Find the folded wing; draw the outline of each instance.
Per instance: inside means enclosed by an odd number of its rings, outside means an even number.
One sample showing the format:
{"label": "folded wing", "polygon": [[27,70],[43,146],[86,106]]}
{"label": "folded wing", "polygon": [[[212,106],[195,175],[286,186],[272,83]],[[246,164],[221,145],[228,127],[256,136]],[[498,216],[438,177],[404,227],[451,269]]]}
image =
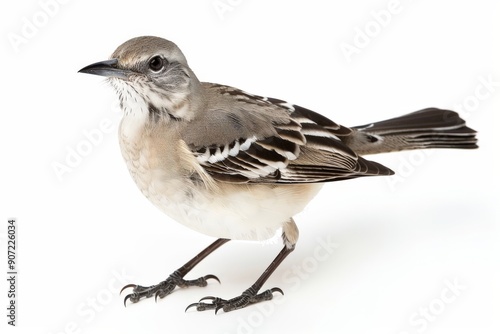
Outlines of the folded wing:
{"label": "folded wing", "polygon": [[[209,84],[207,92],[220,95],[217,101],[225,100],[223,104],[208,107],[201,120],[192,124],[201,128],[203,124],[211,124],[211,136],[202,136],[211,139],[211,143],[201,143],[196,134],[186,135],[184,139],[199,163],[213,178],[221,181],[237,183],[268,183],[291,184],[335,181],[364,176],[385,175],[394,174],[387,167],[360,157],[341,141],[340,137],[350,135],[352,130],[337,124],[325,117],[305,108],[289,104],[281,100],[252,95],[231,87]],[[235,131],[242,122],[246,125],[242,131]],[[221,100],[221,96],[228,97]]]}

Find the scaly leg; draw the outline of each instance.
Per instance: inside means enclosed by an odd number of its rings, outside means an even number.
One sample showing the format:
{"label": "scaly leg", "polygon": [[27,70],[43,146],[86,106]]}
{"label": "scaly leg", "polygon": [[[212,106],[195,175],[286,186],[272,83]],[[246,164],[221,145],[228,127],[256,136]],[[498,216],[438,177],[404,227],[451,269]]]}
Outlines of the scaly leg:
{"label": "scaly leg", "polygon": [[155,295],[155,301],[158,297],[162,298],[171,293],[175,288],[177,286],[184,288],[185,287],[196,286],[203,287],[207,285],[207,279],[215,279],[220,283],[219,279],[213,275],[208,275],[192,280],[184,280],[184,276],[188,273],[200,262],[218,248],[229,241],[229,239],[218,239],[188,262],[177,270],[172,273],[168,278],[156,285],[146,287],[134,284],[129,284],[123,287],[120,293],[124,290],[132,287],[133,289],[132,293],[127,295],[124,299],[124,305],[129,300],[134,303],[138,302],[144,298],[149,298]]}

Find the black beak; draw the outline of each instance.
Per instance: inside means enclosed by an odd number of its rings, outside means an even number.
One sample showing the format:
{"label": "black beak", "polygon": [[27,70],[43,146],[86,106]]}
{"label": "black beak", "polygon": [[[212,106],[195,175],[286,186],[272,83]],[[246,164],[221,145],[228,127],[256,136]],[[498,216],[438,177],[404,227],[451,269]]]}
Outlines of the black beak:
{"label": "black beak", "polygon": [[127,79],[132,72],[133,71],[121,69],[117,67],[118,62],[117,58],[104,61],[98,62],[87,66],[83,68],[78,71],[80,73],[86,73],[91,74],[108,77],[114,77],[123,79]]}

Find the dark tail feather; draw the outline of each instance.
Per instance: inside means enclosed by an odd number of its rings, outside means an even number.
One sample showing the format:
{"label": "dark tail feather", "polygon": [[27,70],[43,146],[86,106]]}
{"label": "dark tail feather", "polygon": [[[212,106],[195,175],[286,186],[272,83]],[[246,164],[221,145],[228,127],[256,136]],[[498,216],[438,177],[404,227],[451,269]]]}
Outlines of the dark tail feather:
{"label": "dark tail feather", "polygon": [[395,118],[365,125],[353,127],[355,131],[345,140],[349,147],[359,154],[369,154],[403,150],[433,148],[450,148],[469,149],[478,148],[477,143],[476,132],[465,125],[465,121],[459,117],[457,113],[453,111],[434,108],[428,108]]}

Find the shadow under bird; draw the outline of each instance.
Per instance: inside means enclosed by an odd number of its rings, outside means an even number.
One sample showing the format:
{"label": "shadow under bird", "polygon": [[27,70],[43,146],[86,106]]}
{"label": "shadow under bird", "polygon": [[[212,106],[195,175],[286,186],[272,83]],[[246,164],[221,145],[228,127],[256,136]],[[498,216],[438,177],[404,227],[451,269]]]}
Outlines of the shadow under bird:
{"label": "shadow under bird", "polygon": [[151,286],[131,284],[123,288],[134,288],[124,301],[136,302],[153,296],[163,298],[177,287],[206,286],[209,279],[219,280],[214,274],[189,280],[184,277],[204,258],[230,240],[264,240],[272,237],[281,229],[284,246],[277,256],[257,280],[240,295],[230,299],[206,297],[188,306],[201,311],[210,309],[230,311],[273,298],[274,293],[284,293],[277,287],[261,291],[265,282],[280,264],[294,249],[298,239],[298,229],[293,219],[319,191],[324,183],[366,176],[391,175],[393,171],[378,163],[367,160],[361,156],[370,154],[413,149],[442,148],[477,149],[475,133],[454,111],[428,108],[388,120],[352,127],[342,126],[311,110],[277,99],[254,95],[232,87],[199,81],[189,66],[181,50],[173,42],[157,37],[145,36],[131,39],[119,46],[109,59],[82,68],[79,72],[105,76],[118,95],[123,115],[119,129],[119,140],[122,154],[132,177],[143,194],[156,206],[170,217],[190,228],[218,239],[159,284]]}

